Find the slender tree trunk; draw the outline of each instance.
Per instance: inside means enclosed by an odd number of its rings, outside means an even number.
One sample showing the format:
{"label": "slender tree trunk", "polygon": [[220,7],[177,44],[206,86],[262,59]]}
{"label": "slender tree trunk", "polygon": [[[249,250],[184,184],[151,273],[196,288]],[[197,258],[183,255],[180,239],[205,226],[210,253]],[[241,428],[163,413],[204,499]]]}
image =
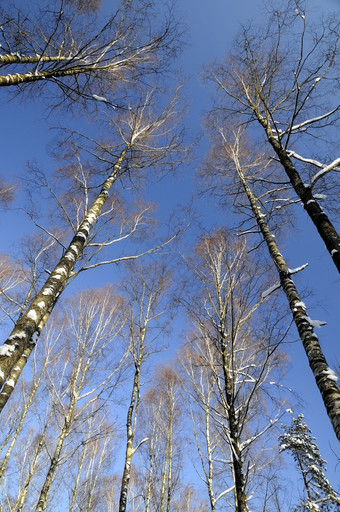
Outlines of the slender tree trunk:
{"label": "slender tree trunk", "polygon": [[[231,453],[232,467],[234,477],[235,491],[235,512],[249,512],[245,490],[245,477],[243,471],[242,460],[242,456],[239,444],[239,434],[237,424],[237,418],[235,410],[233,396],[232,381],[229,375],[229,371],[234,371],[229,369],[230,364],[228,360],[227,349],[223,336],[221,336],[220,344],[222,356],[223,370],[225,389],[225,395],[227,406],[228,421]],[[225,331],[221,329],[223,333]]]}
{"label": "slender tree trunk", "polygon": [[45,370],[46,365],[45,363],[38,378],[34,383],[27,401],[24,405],[22,411],[20,419],[5,455],[1,462],[0,471],[0,478],[2,477],[7,465],[9,459],[15,444],[20,433],[25,419],[33,400]]}
{"label": "slender tree trunk", "polygon": [[131,465],[134,452],[133,447],[134,436],[135,432],[139,399],[140,372],[142,353],[139,354],[139,359],[136,366],[132,391],[129,409],[128,410],[126,427],[127,431],[127,443],[126,447],[124,468],[123,473],[120,493],[119,508],[119,512],[125,512],[126,510],[129,485],[131,474]]}
{"label": "slender tree trunk", "polygon": [[210,436],[210,416],[209,405],[205,403],[205,435],[207,448],[208,460],[208,468],[207,483],[209,499],[211,510],[211,512],[216,512],[216,501],[213,489],[213,461],[211,445]]}
{"label": "slender tree trunk", "polygon": [[161,487],[160,498],[160,506],[159,508],[160,512],[164,512],[165,495],[167,478],[168,466],[169,446],[169,442],[167,438],[166,445],[166,451],[165,456],[164,467],[162,477]]}
{"label": "slender tree trunk", "polygon": [[54,412],[58,402],[54,402],[52,406],[47,419],[45,422],[43,430],[32,462],[27,476],[25,480],[24,486],[17,501],[16,508],[17,506],[16,512],[23,512],[29,487],[33,476],[35,472],[35,470],[39,457],[45,446],[46,438],[46,433],[49,426]]}
{"label": "slender tree trunk", "polygon": [[44,432],[40,441],[39,442],[34,458],[30,466],[29,472],[25,480],[24,486],[21,492],[20,491],[20,496],[17,502],[17,507],[16,512],[22,512],[25,504],[29,486],[35,471],[39,456],[42,451],[44,447],[45,439],[45,432]]}
{"label": "slender tree trunk", "polygon": [[[224,333],[226,332],[225,317],[225,309],[222,298],[220,285],[217,285],[219,313],[220,348],[222,359],[224,386],[224,391],[226,403],[226,412],[228,417],[228,421],[232,467],[235,489],[234,493],[235,497],[235,512],[249,512],[245,490],[245,477],[243,471],[242,456],[239,444],[239,436],[237,416],[235,411],[233,382],[234,380],[234,367],[232,357],[229,356]],[[231,324],[230,328],[231,332],[231,343],[233,347],[234,329],[233,300],[233,296],[231,291]]]}
{"label": "slender tree trunk", "polygon": [[[56,78],[68,76],[79,75],[94,72],[95,70],[101,68],[96,68],[92,66],[78,66],[68,69],[36,72],[32,73],[32,72],[10,74],[4,75],[0,75],[0,86],[16,86],[24,83],[40,81]],[[106,69],[103,66],[102,69]]]}
{"label": "slender tree trunk", "polygon": [[291,274],[285,260],[280,252],[272,234],[261,211],[256,198],[252,192],[244,175],[241,168],[237,167],[237,172],[247,196],[257,223],[261,231],[263,238],[267,244],[268,250],[278,272],[282,288],[287,298],[293,317],[295,323],[312,371],[337,438],[340,440],[340,392],[335,381],[331,377],[326,359],[323,353],[317,336],[311,324],[305,307],[291,278]]}
{"label": "slender tree trunk", "polygon": [[63,427],[60,433],[56,447],[46,476],[44,484],[41,490],[35,512],[44,512],[46,508],[49,493],[54,479],[54,475],[58,464],[60,460],[61,453],[64,443],[69,431],[70,423],[69,414],[65,419]]}
{"label": "slender tree trunk", "polygon": [[145,503],[145,512],[150,512],[151,496],[152,496],[153,482],[154,467],[156,458],[154,446],[156,433],[156,427],[155,422],[152,427],[152,433],[150,437],[150,465],[148,474],[147,479],[147,487]]}
{"label": "slender tree trunk", "polygon": [[79,485],[83,467],[84,467],[86,455],[87,455],[87,443],[84,443],[83,449],[81,455],[77,470],[77,473],[74,485],[72,490],[72,494],[71,503],[70,503],[68,512],[73,512],[74,509],[76,505],[76,502]]}
{"label": "slender tree trunk", "polygon": [[172,491],[172,478],[173,446],[173,411],[172,409],[170,413],[169,424],[169,463],[168,470],[167,487],[168,485],[167,494],[167,507],[165,511],[170,512],[171,497]]}
{"label": "slender tree trunk", "polygon": [[99,217],[110,190],[120,173],[121,166],[128,151],[128,146],[122,152],[109,176],[105,181],[99,194],[84,218],[66,251],[25,313],[21,315],[10,335],[0,349],[0,386],[4,386],[0,395],[0,413],[7,402],[24,367],[29,356],[39,337],[41,332],[61,294],[66,287],[76,262],[80,259],[91,228]]}
{"label": "slender tree trunk", "polygon": [[318,231],[328,250],[337,269],[340,273],[340,237],[334,226],[314,196],[310,186],[305,185],[287,152],[273,135],[271,128],[267,120],[254,108],[254,112],[259,122],[265,130],[268,140],[278,157],[287,175],[294,190],[302,202],[305,209]]}

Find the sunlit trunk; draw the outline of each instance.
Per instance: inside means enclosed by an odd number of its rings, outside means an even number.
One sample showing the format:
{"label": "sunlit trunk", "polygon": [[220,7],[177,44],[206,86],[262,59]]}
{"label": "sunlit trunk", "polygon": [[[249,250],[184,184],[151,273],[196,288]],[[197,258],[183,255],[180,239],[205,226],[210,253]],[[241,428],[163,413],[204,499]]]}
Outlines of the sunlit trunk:
{"label": "sunlit trunk", "polygon": [[286,296],[301,340],[316,382],[320,392],[329,417],[337,437],[340,441],[340,416],[339,412],[340,396],[340,392],[332,375],[309,317],[305,306],[301,300],[294,283],[291,277],[291,273],[284,258],[280,252],[278,247],[262,213],[255,197],[250,188],[241,168],[237,167],[237,172],[247,196],[257,223],[268,248],[269,252],[278,272],[282,288]]}

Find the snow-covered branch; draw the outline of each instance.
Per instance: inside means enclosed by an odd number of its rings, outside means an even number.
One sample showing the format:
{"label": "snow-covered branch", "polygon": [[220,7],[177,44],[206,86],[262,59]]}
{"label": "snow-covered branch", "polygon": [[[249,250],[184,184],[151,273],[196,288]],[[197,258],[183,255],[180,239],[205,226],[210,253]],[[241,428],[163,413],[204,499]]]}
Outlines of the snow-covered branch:
{"label": "snow-covered branch", "polygon": [[290,268],[288,269],[290,274],[294,274],[299,272],[305,269],[308,265],[308,263],[303,264],[305,265],[301,265],[301,266],[294,269],[290,269]]}
{"label": "snow-covered branch", "polygon": [[292,132],[295,131],[300,130],[300,129],[325,119],[329,117],[339,110],[340,106],[340,104],[338,104],[335,108],[328,112],[324,114],[304,121],[292,127],[290,131]]}
{"label": "snow-covered branch", "polygon": [[267,297],[277,289],[281,287],[281,283],[279,282],[277,282],[269,288],[267,289],[261,294],[261,298],[264,299]]}

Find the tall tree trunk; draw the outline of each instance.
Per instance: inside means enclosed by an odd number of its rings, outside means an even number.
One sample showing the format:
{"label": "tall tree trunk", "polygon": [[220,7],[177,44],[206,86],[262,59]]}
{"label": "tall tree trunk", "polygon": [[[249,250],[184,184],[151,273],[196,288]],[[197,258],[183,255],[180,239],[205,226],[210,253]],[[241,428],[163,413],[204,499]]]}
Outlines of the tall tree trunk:
{"label": "tall tree trunk", "polygon": [[[93,72],[94,68],[90,66],[86,67],[78,66],[70,69],[46,71],[31,73],[33,72],[21,73],[10,74],[4,75],[0,75],[0,86],[15,86],[19,85],[23,83],[33,82],[52,79],[56,78],[76,75],[87,74]],[[99,70],[101,68],[95,68]]]}
{"label": "tall tree trunk", "polygon": [[173,410],[171,410],[169,420],[169,465],[168,470],[167,487],[168,485],[167,494],[167,505],[166,512],[170,512],[170,508],[172,491],[172,474],[173,452]]}
{"label": "tall tree trunk", "polygon": [[169,445],[169,441],[167,438],[166,443],[166,450],[165,454],[164,467],[162,475],[161,485],[160,498],[160,503],[159,508],[160,512],[164,512],[165,495],[166,489],[167,476],[168,468]]}
{"label": "tall tree trunk", "polygon": [[54,479],[54,475],[59,462],[62,449],[66,438],[69,432],[70,423],[69,414],[65,419],[63,427],[59,435],[57,445],[53,454],[49,468],[42,488],[40,494],[36,508],[34,512],[44,512],[46,508],[49,493]]}
{"label": "tall tree trunk", "polygon": [[232,382],[229,376],[229,371],[234,371],[229,369],[230,364],[229,364],[226,344],[223,336],[221,336],[220,343],[222,356],[223,370],[225,389],[225,395],[227,406],[229,434],[231,444],[230,448],[235,489],[234,493],[235,497],[235,512],[249,512],[245,490],[245,477],[243,471],[242,460],[242,456],[239,444],[239,436],[237,419],[233,396]]}
{"label": "tall tree trunk", "polygon": [[104,204],[107,198],[109,191],[119,175],[122,164],[128,151],[128,147],[125,147],[117,161],[109,177],[105,181],[100,192],[84,218],[72,240],[62,257],[25,313],[21,315],[10,335],[0,349],[0,386],[3,386],[0,396],[0,413],[7,402],[24,367],[29,356],[39,337],[42,330],[61,294],[67,285],[75,264],[81,257],[85,243],[94,224],[99,217]]}
{"label": "tall tree trunk", "polygon": [[139,402],[140,371],[142,359],[142,352],[140,352],[138,361],[135,368],[134,379],[129,408],[127,415],[127,421],[126,425],[127,435],[127,443],[126,447],[124,468],[123,473],[120,493],[119,506],[119,512],[125,512],[126,510],[129,485],[131,474],[131,465],[134,452],[133,448],[133,444],[137,418],[137,413]]}
{"label": "tall tree trunk", "polygon": [[314,331],[313,327],[304,305],[291,278],[291,273],[277,245],[258,204],[256,198],[252,192],[241,168],[236,166],[237,172],[249,201],[257,223],[268,248],[268,250],[278,272],[282,288],[286,296],[301,340],[316,382],[337,438],[340,440],[340,392],[337,386],[322,350],[317,336]]}
{"label": "tall tree trunk", "polygon": [[306,211],[318,231],[328,250],[337,269],[340,273],[340,237],[337,231],[325,212],[319,204],[316,198],[313,194],[310,186],[305,185],[294,165],[286,150],[273,135],[269,122],[261,115],[255,107],[254,112],[259,122],[264,129],[268,140],[278,157],[286,173],[295,192],[301,200]]}

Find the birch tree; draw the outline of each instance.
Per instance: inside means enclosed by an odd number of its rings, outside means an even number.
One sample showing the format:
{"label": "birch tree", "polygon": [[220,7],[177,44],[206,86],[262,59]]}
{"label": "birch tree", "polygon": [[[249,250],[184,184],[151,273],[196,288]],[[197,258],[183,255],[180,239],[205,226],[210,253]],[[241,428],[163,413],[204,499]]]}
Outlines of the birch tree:
{"label": "birch tree", "polygon": [[267,309],[259,292],[265,283],[266,267],[261,268],[259,261],[252,261],[246,253],[247,249],[244,242],[235,242],[226,231],[220,230],[211,235],[203,236],[196,247],[195,256],[187,263],[197,284],[187,300],[187,307],[193,324],[193,333],[181,358],[186,376],[184,380],[191,408],[195,443],[198,451],[201,478],[207,488],[210,510],[214,512],[223,506],[239,512],[249,511],[248,501],[252,493],[252,487],[263,478],[267,461],[263,450],[270,430],[283,412],[284,399],[279,399],[271,404],[264,397],[271,394],[269,390],[279,378],[283,359],[279,346],[287,331],[281,324],[283,318],[273,306]]}
{"label": "birch tree", "polygon": [[[116,133],[115,143],[96,144],[99,159],[103,164],[103,174],[96,175],[96,185],[91,191],[91,196],[83,203],[79,219],[68,219],[72,228],[69,242],[62,243],[63,253],[60,259],[53,264],[48,271],[49,276],[38,291],[34,293],[16,322],[13,330],[0,349],[0,382],[2,389],[0,396],[0,409],[4,407],[39,336],[61,294],[72,279],[82,271],[98,266],[140,256],[135,254],[124,258],[114,258],[94,264],[89,264],[89,257],[85,257],[85,262],[81,261],[86,247],[92,247],[92,256],[97,255],[99,249],[112,244],[115,238],[98,242],[92,238],[97,226],[102,214],[105,218],[104,205],[114,184],[125,177],[137,176],[142,172],[161,164],[166,168],[172,166],[177,158],[176,153],[180,151],[181,137],[176,131],[177,117],[177,96],[158,112],[155,103],[156,97],[147,94],[145,100],[134,109],[130,110],[118,120],[111,120]],[[60,244],[58,237],[45,228],[45,232],[52,241]],[[63,205],[59,204],[65,216],[68,217]],[[142,253],[152,252],[155,248]]]}
{"label": "birch tree", "polygon": [[145,364],[152,354],[161,350],[161,342],[160,338],[169,320],[166,316],[169,312],[170,305],[166,303],[165,295],[170,284],[170,276],[164,265],[154,265],[150,266],[142,265],[138,266],[134,265],[130,267],[126,280],[128,284],[124,286],[126,301],[126,338],[129,361],[133,370],[133,381],[126,419],[126,442],[125,459],[121,485],[119,504],[119,512],[125,512],[128,501],[128,494],[132,468],[132,458],[141,445],[149,439],[144,438],[134,447],[134,442],[137,427],[138,413],[141,397],[141,388],[143,380],[143,372]]}
{"label": "birch tree", "polygon": [[182,457],[181,453],[184,443],[181,433],[181,423],[183,415],[183,410],[181,406],[181,385],[177,373],[172,367],[166,366],[156,371],[153,376],[153,384],[146,393],[141,404],[139,437],[147,440],[141,446],[139,452],[140,462],[135,464],[140,475],[139,480],[138,496],[141,496],[141,509],[146,512],[170,512],[175,505],[177,493],[180,488],[180,475],[182,464]]}
{"label": "birch tree", "polygon": [[[339,19],[335,14],[327,19],[319,19],[314,26],[302,0],[289,1],[280,9],[273,9],[269,12],[267,24],[244,27],[235,42],[235,50],[220,64],[216,64],[205,75],[216,85],[220,100],[218,108],[225,112],[227,124],[233,119],[259,128],[260,141],[264,136],[271,150],[270,157],[278,161],[283,174],[281,181],[288,181],[294,195],[300,201],[323,241],[336,267],[340,272],[340,238],[335,224],[319,204],[325,198],[323,184],[326,184],[330,204],[337,200],[339,157],[334,152],[340,108],[338,92],[339,32]],[[265,172],[261,178],[266,179]]]}
{"label": "birch tree", "polygon": [[[75,101],[84,105],[90,100],[109,103],[113,108],[127,108],[126,99],[126,89],[147,75],[160,73],[169,62],[169,57],[175,54],[178,43],[179,32],[172,15],[164,16],[162,21],[157,20],[154,5],[143,0],[119,1],[115,11],[111,6],[106,14],[96,14],[94,9],[89,9],[90,2],[76,2],[64,0],[54,0],[47,8],[36,2],[30,3],[29,9],[22,5],[18,8],[9,5],[1,7],[0,16],[1,23],[0,40],[0,65],[1,69],[0,86],[14,88],[15,93],[28,89],[33,95],[39,95],[52,85],[49,100],[54,107],[59,106],[66,101],[70,105]],[[91,2],[92,7],[96,7],[99,2]],[[58,90],[60,94],[56,102]]]}
{"label": "birch tree", "polygon": [[[83,293],[78,299],[68,303],[63,332],[65,342],[63,354],[65,363],[49,370],[48,389],[51,396],[50,403],[54,421],[51,426],[56,430],[49,432],[48,451],[50,455],[47,459],[41,480],[40,488],[33,510],[42,511],[46,509],[51,491],[55,484],[60,466],[68,462],[83,444],[83,439],[79,440],[79,433],[92,431],[92,438],[86,440],[88,445],[102,435],[104,440],[105,427],[101,426],[103,420],[93,424],[95,417],[105,409],[105,401],[111,395],[120,378],[125,355],[123,347],[118,345],[117,335],[122,327],[121,300],[109,290],[92,291],[90,303],[87,299],[87,295]],[[86,479],[88,487],[87,494],[88,504],[94,499],[96,478],[95,472]],[[95,461],[97,453],[95,449],[93,456]]]}
{"label": "birch tree", "polygon": [[[236,207],[241,193],[246,198],[248,205],[247,211],[251,222],[255,222],[259,233],[267,248],[269,254],[273,262],[278,275],[278,281],[262,294],[264,298],[269,295],[276,289],[281,287],[288,301],[292,316],[301,340],[311,369],[336,436],[340,439],[339,406],[340,393],[337,385],[337,377],[328,364],[314,329],[324,326],[325,321],[313,320],[309,315],[305,303],[302,301],[291,275],[303,270],[306,265],[290,270],[280,249],[270,225],[271,221],[271,216],[267,214],[266,208],[267,192],[258,194],[254,192],[252,184],[259,184],[257,176],[261,174],[266,163],[261,156],[256,157],[256,154],[249,150],[249,140],[243,140],[244,133],[241,128],[234,130],[233,134],[227,133],[223,126],[216,124],[216,128],[220,141],[215,153],[219,155],[218,175],[221,179],[224,173],[224,185],[220,184],[226,194],[227,192],[228,177],[231,176],[231,182],[236,184],[238,195],[234,196]],[[243,233],[249,233],[248,229]]]}

